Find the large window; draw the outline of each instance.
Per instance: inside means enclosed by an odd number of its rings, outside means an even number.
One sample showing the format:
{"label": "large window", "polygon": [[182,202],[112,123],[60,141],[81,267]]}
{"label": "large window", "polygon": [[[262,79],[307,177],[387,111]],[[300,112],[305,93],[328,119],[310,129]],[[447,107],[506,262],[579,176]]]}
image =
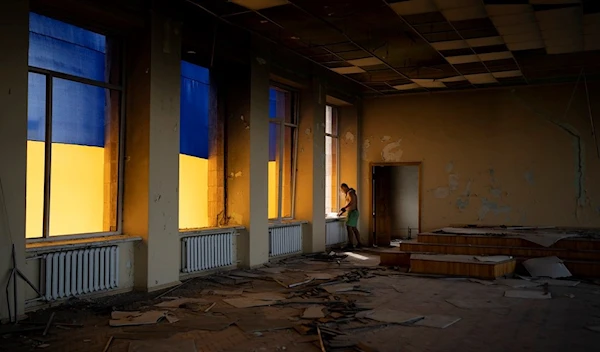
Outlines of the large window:
{"label": "large window", "polygon": [[31,12],[29,28],[29,73],[26,216],[26,238],[37,238],[65,235],[99,233],[118,233],[120,169],[120,117],[122,93],[119,46],[105,36],[46,17]]}
{"label": "large window", "polygon": [[181,69],[180,131],[179,182],[179,229],[184,230],[195,229],[209,226],[208,212],[209,142],[209,73],[208,69],[186,62],[181,62]]}
{"label": "large window", "polygon": [[338,132],[337,109],[333,106],[326,106],[325,125],[325,201],[326,215],[329,216],[335,215],[339,210],[340,205],[339,202],[340,198],[339,181],[339,161]]}
{"label": "large window", "polygon": [[293,218],[293,202],[295,182],[297,127],[297,108],[295,95],[293,92],[276,87],[270,87],[269,123],[269,139],[268,200],[268,219],[277,220]]}

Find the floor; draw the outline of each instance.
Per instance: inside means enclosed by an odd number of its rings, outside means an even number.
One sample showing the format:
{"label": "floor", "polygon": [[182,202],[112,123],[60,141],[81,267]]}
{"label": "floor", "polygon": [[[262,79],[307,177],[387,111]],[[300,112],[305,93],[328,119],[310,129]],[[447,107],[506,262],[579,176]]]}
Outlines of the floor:
{"label": "floor", "polygon": [[[53,312],[55,324],[83,324],[81,326],[52,325],[45,337],[42,330],[23,333],[4,333],[0,339],[0,351],[104,351],[112,335],[107,351],[189,351],[179,345],[186,342],[192,351],[321,351],[318,328],[326,351],[487,351],[598,351],[599,333],[588,328],[600,325],[600,286],[589,282],[582,282],[574,287],[548,286],[552,299],[528,299],[503,297],[505,291],[515,289],[498,283],[472,281],[462,278],[420,277],[389,268],[378,267],[378,256],[364,252],[354,252],[345,258],[341,255],[313,257],[305,256],[290,258],[260,270],[242,271],[190,280],[178,289],[156,299],[161,293],[132,293],[93,300],[73,300],[60,307],[30,314],[26,327],[43,327]],[[170,308],[168,316],[172,323],[165,319],[152,325],[119,327],[109,327],[111,311],[161,311],[155,305],[182,297],[203,299],[183,304],[178,308]],[[399,317],[426,316],[425,320],[438,314],[461,319],[445,329],[419,326],[412,319],[399,325]],[[303,319],[304,309],[322,305],[325,318]],[[238,308],[224,301],[229,299],[251,305],[266,304],[271,306]],[[372,312],[388,313],[383,319]],[[299,284],[291,289],[283,286]]]}

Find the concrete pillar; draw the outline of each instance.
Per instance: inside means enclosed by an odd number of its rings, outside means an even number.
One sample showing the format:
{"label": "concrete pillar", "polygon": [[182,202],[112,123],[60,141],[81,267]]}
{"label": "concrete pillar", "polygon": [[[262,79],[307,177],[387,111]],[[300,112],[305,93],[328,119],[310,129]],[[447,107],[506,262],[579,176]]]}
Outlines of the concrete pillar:
{"label": "concrete pillar", "polygon": [[180,248],[178,222],[179,145],[180,85],[181,25],[163,15],[155,9],[151,16],[150,27],[147,31],[131,42],[129,76],[127,84],[128,92],[126,130],[126,154],[124,196],[124,233],[131,235],[141,236],[144,240],[135,250],[135,288],[151,291],[179,284]]}
{"label": "concrete pillar", "polygon": [[301,90],[301,100],[298,146],[299,150],[298,154],[295,217],[301,220],[307,220],[308,224],[304,228],[303,235],[304,239],[303,248],[305,253],[325,251],[325,112],[325,89],[321,81],[315,78],[308,89]]}
{"label": "concrete pillar", "polygon": [[243,225],[248,232],[241,237],[238,254],[244,266],[253,267],[267,262],[269,258],[268,213],[268,174],[269,122],[269,51],[262,42],[254,38],[249,67],[227,69],[223,74],[230,77],[227,87],[227,168],[228,180],[227,202],[228,214],[231,218],[231,223]]}
{"label": "concrete pillar", "polygon": [[[0,285],[2,289],[0,309],[0,318],[8,318],[8,313],[4,291],[12,265],[11,258],[11,246],[15,244],[17,266],[24,270],[25,258],[25,201],[26,197],[27,133],[28,69],[28,44],[29,4],[27,0],[5,0],[0,3],[0,42],[2,46],[0,53],[0,109],[0,166],[0,180],[3,191],[0,195]],[[23,314],[24,308],[23,280],[18,279],[18,315]],[[8,298],[13,304],[12,287]]]}

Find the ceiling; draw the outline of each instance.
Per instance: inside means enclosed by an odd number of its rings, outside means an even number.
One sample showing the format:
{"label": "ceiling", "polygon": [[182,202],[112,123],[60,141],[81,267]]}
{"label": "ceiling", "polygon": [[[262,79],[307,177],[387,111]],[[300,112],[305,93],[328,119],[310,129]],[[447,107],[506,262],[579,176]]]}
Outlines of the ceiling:
{"label": "ceiling", "polygon": [[185,0],[198,8],[231,24],[245,29],[289,49],[311,61],[340,75],[360,86],[365,94],[377,95],[427,91],[432,91],[561,82],[576,80],[583,74],[590,76],[600,75],[600,0],[332,0]]}

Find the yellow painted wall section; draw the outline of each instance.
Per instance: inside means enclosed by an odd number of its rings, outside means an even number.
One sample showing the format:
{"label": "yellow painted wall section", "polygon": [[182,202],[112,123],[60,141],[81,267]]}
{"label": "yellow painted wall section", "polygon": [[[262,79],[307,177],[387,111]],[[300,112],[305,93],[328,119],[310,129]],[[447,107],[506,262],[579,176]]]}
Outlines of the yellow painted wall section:
{"label": "yellow painted wall section", "polygon": [[183,154],[179,154],[179,226],[180,230],[193,229],[208,227],[209,222],[208,215],[208,160]]}
{"label": "yellow painted wall section", "polygon": [[[51,190],[50,201],[50,236],[100,232],[103,231],[104,192],[104,149],[100,147],[83,146],[57,143],[53,143],[52,148]],[[26,228],[26,238],[36,238],[42,236],[42,227],[44,176],[44,142],[28,141],[27,162]]]}
{"label": "yellow painted wall section", "polygon": [[[422,162],[422,198],[421,207],[422,232],[452,224],[573,226],[578,227],[600,227],[600,161],[596,154],[596,146],[592,136],[584,87],[581,81],[570,107],[569,113],[565,115],[575,84],[420,95],[372,99],[365,100],[362,121],[361,186],[361,232],[366,235],[369,224],[369,202],[371,195],[369,162]],[[600,101],[594,98],[600,94],[600,83],[588,81],[592,111],[600,112]]]}
{"label": "yellow painted wall section", "polygon": [[276,161],[269,161],[268,168],[268,215],[269,219],[274,219],[278,217],[278,185],[279,177],[278,179],[279,172]]}

